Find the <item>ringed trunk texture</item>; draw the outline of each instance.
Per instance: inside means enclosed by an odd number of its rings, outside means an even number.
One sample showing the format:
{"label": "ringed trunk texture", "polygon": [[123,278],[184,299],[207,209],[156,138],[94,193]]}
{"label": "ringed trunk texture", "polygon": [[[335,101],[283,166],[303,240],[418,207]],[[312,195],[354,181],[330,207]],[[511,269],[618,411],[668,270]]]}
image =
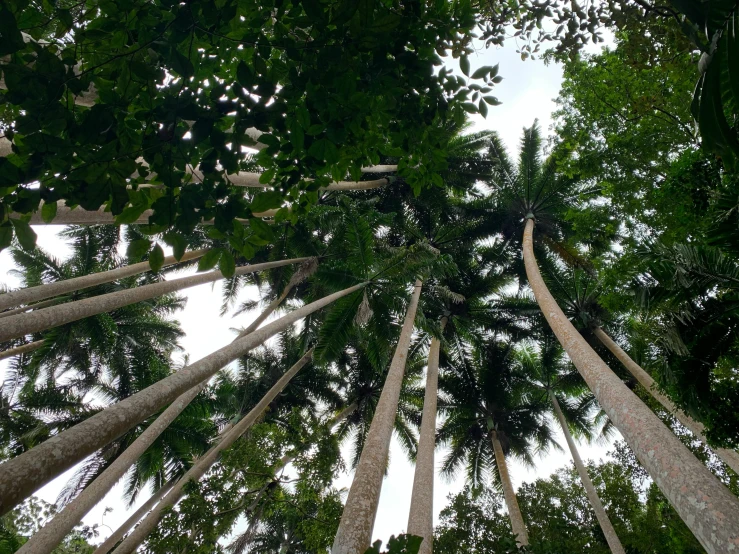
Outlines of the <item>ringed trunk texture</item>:
{"label": "ringed trunk texture", "polygon": [[189,390],[178,398],[107,468],[59,513],[39,530],[18,550],[18,554],[49,554],[82,519],[111,489],[127,471],[169,426],[207,385],[207,380]]}
{"label": "ringed trunk texture", "polygon": [[155,493],[140,507],[120,526],[99,546],[96,549],[92,554],[106,554],[125,536],[126,532],[134,526],[171,488],[174,483],[170,482],[163,486]]}
{"label": "ringed trunk texture", "polygon": [[252,333],[236,340],[213,353],[141,391],[111,406],[78,424],[58,434],[19,456],[0,464],[0,515],[4,514],[36,490],[86,457],[106,445],[155,413],[193,387],[210,378],[223,367],[306,316],[317,311],[338,299],[366,287],[366,282],[332,294],[296,310]]}
{"label": "ringed trunk texture", "polygon": [[[594,330],[594,334],[600,341],[626,368],[632,375],[657,401],[683,425],[706,444],[710,446],[705,436],[705,428],[703,424],[695,420],[679,408],[665,395],[659,389],[653,378],[638,364],[614,341],[599,327]],[[711,447],[718,457],[737,474],[739,474],[739,453],[729,449]]]}
{"label": "ringed trunk texture", "polygon": [[[0,311],[17,306],[29,304],[64,294],[107,283],[142,273],[150,270],[149,262],[146,261],[107,271],[42,285],[30,287],[0,295]],[[208,250],[200,250],[185,253],[180,261],[173,256],[169,256],[164,259],[163,267],[199,258],[205,254]],[[27,306],[26,309],[37,309],[33,306]]]}
{"label": "ringed trunk texture", "polygon": [[124,554],[133,552],[156,527],[165,510],[174,506],[183,495],[186,484],[192,481],[198,481],[212,466],[219,458],[220,453],[231,447],[255,422],[269,405],[284,389],[293,377],[313,358],[312,348],[285,373],[270,389],[251,411],[241,420],[215,445],[200,459],[195,463],[122,543],[114,550],[114,554]]}
{"label": "ringed trunk texture", "polygon": [[571,324],[557,304],[542,279],[533,253],[533,218],[526,222],[523,245],[524,261],[529,282],[539,305],[552,330],[606,413],[623,436],[649,474],[689,528],[709,554],[720,554],[739,551],[739,501],[720,482],[674,435],[659,419],[608,367]]}
{"label": "ringed trunk texture", "polygon": [[[419,432],[419,439],[407,532],[423,539],[418,554],[431,554],[433,550],[433,498],[435,466],[434,462],[437,407],[439,366],[440,340],[435,337],[431,341],[428,358],[426,384],[421,426]],[[442,333],[448,319],[444,316],[441,321]]]}
{"label": "ringed trunk texture", "polygon": [[601,502],[597,492],[588,474],[587,469],[580,456],[575,443],[571,435],[566,421],[555,395],[550,391],[549,395],[556,415],[558,419],[575,464],[577,470],[591,505],[612,553],[615,554],[626,554],[616,532],[612,525],[604,507]]}
{"label": "ringed trunk texture", "polygon": [[515,535],[517,543],[520,548],[529,544],[528,536],[526,526],[518,504],[508,470],[507,465],[502,446],[497,435],[497,431],[493,430],[491,435],[491,439],[495,455],[496,464],[498,468],[506,504],[511,522],[513,534]]}
{"label": "ringed trunk texture", "polygon": [[27,344],[6,350],[0,353],[0,360],[35,351],[43,345],[44,339],[36,341]]}
{"label": "ringed trunk texture", "polygon": [[419,279],[415,283],[395,352],[384,385],[356,470],[332,549],[332,554],[363,554],[369,548],[385,470],[406,365],[406,361],[423,281]]}
{"label": "ringed trunk texture", "polygon": [[[213,282],[223,278],[221,271],[213,271],[161,282],[92,297],[5,318],[0,329],[0,342],[44,330],[143,301],[205,283]],[[238,267],[235,275],[242,275],[302,262],[310,258],[298,258]]]}

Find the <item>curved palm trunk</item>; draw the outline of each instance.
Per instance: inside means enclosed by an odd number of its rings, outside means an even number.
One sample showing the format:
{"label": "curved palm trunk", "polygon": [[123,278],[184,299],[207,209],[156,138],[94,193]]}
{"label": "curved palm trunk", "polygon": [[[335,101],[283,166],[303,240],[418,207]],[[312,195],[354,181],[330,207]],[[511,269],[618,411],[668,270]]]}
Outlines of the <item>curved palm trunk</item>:
{"label": "curved palm trunk", "polygon": [[[433,501],[434,479],[434,460],[437,406],[440,340],[434,336],[431,342],[429,350],[425,393],[413,485],[407,533],[412,535],[419,536],[423,539],[418,554],[431,554],[433,549]],[[441,321],[441,327],[442,333],[448,319],[444,316]]]}
{"label": "curved palm trunk", "polygon": [[124,452],[57,515],[40,529],[18,550],[18,554],[49,554],[81,520],[110,490],[126,472],[207,385],[207,380],[178,397]]}
{"label": "curved palm trunk", "polygon": [[[710,447],[705,435],[705,428],[703,424],[695,420],[680,409],[666,396],[660,392],[653,378],[599,327],[594,330],[594,334],[600,341],[624,366],[641,385],[670,413],[675,416],[677,420]],[[711,447],[718,457],[737,474],[739,474],[739,453],[728,449]]]}
{"label": "curved palm trunk", "polygon": [[44,339],[36,341],[27,344],[6,350],[0,353],[0,360],[35,351],[43,345]]}
{"label": "curved palm trunk", "polygon": [[174,506],[184,494],[185,485],[190,482],[199,480],[218,459],[220,453],[229,448],[251,427],[269,405],[284,389],[297,372],[301,369],[311,360],[313,353],[312,348],[278,380],[250,412],[241,420],[215,445],[199,460],[192,466],[159,503],[120,545],[114,550],[114,554],[124,554],[133,552],[154,529],[166,509]]}
{"label": "curved palm trunk", "polygon": [[171,482],[162,487],[154,494],[105,540],[101,545],[97,547],[93,554],[106,554],[125,536],[126,532],[130,529],[172,488],[173,483]]}
{"label": "curved palm trunk", "polygon": [[405,370],[407,354],[409,348],[422,285],[420,278],[415,283],[413,293],[409,302],[404,322],[395,351],[356,470],[332,549],[332,554],[363,554],[369,547],[391,440]]}
{"label": "curved palm trunk", "polygon": [[111,406],[78,424],[49,439],[28,451],[0,465],[0,515],[4,514],[37,489],[50,481],[86,457],[104,446],[156,412],[188,390],[213,376],[220,369],[294,323],[339,299],[366,286],[366,282],[332,294],[300,308],[242,338],[237,339],[228,345],[141,391]]}
{"label": "curved palm trunk", "polygon": [[[133,276],[150,270],[149,262],[145,261],[110,270],[38,286],[30,287],[0,295],[0,311],[17,306],[29,304],[64,294]],[[163,267],[199,258],[205,254],[208,250],[199,250],[185,253],[180,261],[173,256],[169,256],[164,259]],[[42,306],[28,306],[24,309],[36,309]]]}
{"label": "curved palm trunk", "polygon": [[[224,278],[220,270],[192,275],[188,277],[155,283],[139,287],[121,290],[27,313],[4,318],[0,334],[0,342],[40,331],[133,304],[202,284],[216,281]],[[236,269],[235,275],[243,275],[305,261],[310,258],[297,258],[240,267]]]}
{"label": "curved palm trunk", "polygon": [[549,395],[556,415],[558,419],[578,472],[590,503],[592,507],[612,553],[615,554],[626,554],[619,539],[601,502],[597,492],[589,476],[585,465],[580,456],[575,443],[571,435],[566,421],[555,395],[550,391]]}
{"label": "curved palm trunk", "polygon": [[660,489],[708,553],[715,554],[739,550],[739,501],[720,482],[607,366],[568,320],[548,290],[540,274],[533,251],[533,218],[526,222],[523,245],[524,261],[529,282],[542,312],[556,336],[602,407]]}
{"label": "curved palm trunk", "polygon": [[525,523],[519,507],[508,469],[502,446],[497,435],[497,431],[493,430],[491,434],[491,440],[495,456],[496,465],[498,469],[511,524],[519,548],[529,544],[528,535]]}

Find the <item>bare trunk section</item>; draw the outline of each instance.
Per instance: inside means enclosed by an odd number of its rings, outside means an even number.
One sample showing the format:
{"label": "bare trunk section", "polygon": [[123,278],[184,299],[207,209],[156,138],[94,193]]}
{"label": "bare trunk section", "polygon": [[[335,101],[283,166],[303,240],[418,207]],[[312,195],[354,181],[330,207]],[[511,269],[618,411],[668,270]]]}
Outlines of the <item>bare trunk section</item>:
{"label": "bare trunk section", "polygon": [[[4,318],[0,334],[0,342],[44,330],[143,301],[205,283],[213,282],[224,278],[220,271],[196,274],[191,276],[118,291],[63,304],[27,313]],[[235,274],[240,275],[257,272],[305,261],[310,258],[298,258],[238,267]]]}
{"label": "bare trunk section", "polygon": [[709,554],[720,554],[739,551],[739,502],[649,409],[608,367],[571,324],[548,290],[540,274],[533,251],[533,218],[526,222],[523,243],[524,261],[529,282],[542,312],[556,336],[602,407],[660,489]]}
{"label": "bare trunk section", "polygon": [[549,395],[556,415],[558,419],[575,464],[577,470],[591,505],[612,553],[615,554],[626,554],[616,532],[612,525],[603,505],[593,484],[588,474],[587,469],[580,456],[575,443],[571,435],[566,421],[555,395],[550,391]]}
{"label": "bare trunk section", "polygon": [[414,325],[422,284],[420,278],[415,284],[393,359],[391,363],[359,461],[332,549],[332,554],[363,554],[369,547],[391,440],[406,364],[406,360]]}
{"label": "bare trunk section", "polygon": [[[638,364],[614,341],[599,327],[594,330],[594,334],[623,365],[642,386],[670,413],[683,425],[706,444],[710,446],[705,436],[705,428],[703,424],[695,420],[680,409],[665,395],[660,391],[653,378]],[[739,474],[739,453],[729,449],[711,447],[718,457],[737,474]]]}
{"label": "bare trunk section", "polygon": [[32,310],[36,310],[55,305],[67,300],[70,297],[64,296],[59,296],[61,297],[54,298],[18,308],[1,312],[0,313],[0,319],[18,314],[27,312]]}
{"label": "bare trunk section", "polygon": [[520,548],[529,544],[528,536],[526,526],[518,504],[517,499],[508,470],[507,465],[502,446],[497,435],[497,431],[493,430],[491,434],[491,439],[495,455],[495,459],[498,469],[505,500],[508,511],[513,533]]}
{"label": "bare trunk section", "polygon": [[207,385],[207,379],[177,398],[110,466],[91,483],[70,503],[50,521],[39,530],[18,550],[18,554],[49,554],[82,519],[110,490],[139,458],[169,426]]}
{"label": "bare trunk section", "polygon": [[43,345],[44,339],[36,341],[27,344],[6,350],[0,353],[0,360],[35,351]]}
{"label": "bare trunk section", "polygon": [[[418,447],[407,530],[408,534],[419,536],[423,538],[418,554],[431,554],[433,550],[433,499],[435,466],[434,462],[437,407],[439,366],[440,340],[435,337],[431,341],[428,357],[426,384]],[[443,317],[441,321],[441,329],[443,333],[448,317]]]}
{"label": "bare trunk section", "polygon": [[133,552],[155,528],[165,510],[174,506],[184,494],[185,485],[190,482],[199,480],[211,467],[218,460],[220,453],[231,447],[255,422],[269,405],[284,389],[297,372],[301,369],[312,359],[313,349],[311,349],[284,374],[270,389],[251,411],[241,420],[215,445],[200,459],[196,462],[152,511],[114,551],[114,554],[125,554]]}
{"label": "bare trunk section", "polygon": [[140,507],[120,526],[99,546],[96,549],[92,554],[106,554],[125,536],[126,532],[134,526],[171,488],[173,484],[170,482],[162,487],[154,494]]}
{"label": "bare trunk section", "polygon": [[332,294],[296,310],[244,337],[237,339],[228,345],[141,391],[111,406],[80,423],[49,439],[28,451],[0,465],[0,515],[4,514],[37,489],[50,481],[86,457],[104,446],[156,412],[188,390],[211,377],[223,367],[301,319],[317,311],[338,299],[366,287],[366,282]]}
{"label": "bare trunk section", "polygon": [[[111,282],[149,271],[150,267],[149,262],[145,261],[115,269],[42,285],[30,287],[0,295],[0,311],[17,306],[29,304],[64,294]],[[185,253],[181,260],[177,260],[174,256],[169,256],[164,259],[163,267],[199,258],[205,254],[208,250],[200,250]],[[36,309],[41,306],[28,306],[24,309]]]}

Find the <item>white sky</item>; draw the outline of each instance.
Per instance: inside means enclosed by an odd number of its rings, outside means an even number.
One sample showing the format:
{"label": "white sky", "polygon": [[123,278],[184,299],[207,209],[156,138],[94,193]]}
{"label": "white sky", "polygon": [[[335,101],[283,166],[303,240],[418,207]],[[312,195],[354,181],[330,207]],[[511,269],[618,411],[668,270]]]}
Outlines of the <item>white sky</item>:
{"label": "white sky", "polygon": [[[553,101],[559,91],[562,78],[562,68],[554,64],[547,66],[539,60],[522,62],[512,43],[503,48],[481,49],[470,58],[473,72],[478,66],[500,64],[500,74],[504,79],[491,94],[498,97],[502,105],[490,108],[487,120],[478,115],[473,118],[474,130],[492,129],[498,131],[511,153],[517,153],[522,128],[530,126],[535,118],[539,120],[543,132],[548,135],[551,124],[551,113],[556,108]],[[206,284],[186,290],[187,307],[176,316],[186,334],[181,344],[192,362],[231,342],[234,336],[231,327],[245,327],[256,314],[242,315],[237,319],[219,316],[221,302],[220,285]],[[402,533],[406,530],[414,468],[405,457],[397,442],[393,439],[390,470],[384,482],[373,537],[386,542],[391,535]],[[122,499],[122,485],[118,484],[85,518],[84,522],[89,525],[100,524],[100,542],[130,515]],[[553,452],[538,461],[535,471],[528,469],[514,460],[510,460],[510,472],[516,488],[523,482],[547,476],[557,469],[571,463],[569,452]],[[58,257],[64,257],[69,248],[55,235],[59,227],[36,227],[39,246]],[[451,482],[445,482],[437,476],[434,490],[435,516],[444,508],[448,494],[458,492],[464,485],[463,476]],[[74,469],[38,491],[37,495],[53,503],[63,484],[73,474]],[[7,251],[0,253],[0,285],[17,286],[17,280],[7,273],[14,267]],[[584,459],[602,459],[608,447],[589,446],[582,444],[580,453]],[[334,483],[339,488],[349,488],[353,474],[342,474]],[[242,294],[242,300],[256,293],[256,288],[252,287]],[[437,463],[444,456],[444,452],[437,450]],[[564,438],[560,435],[557,441],[566,449]],[[6,362],[0,362],[0,374],[4,373]],[[113,511],[103,516],[104,507],[111,507]]]}

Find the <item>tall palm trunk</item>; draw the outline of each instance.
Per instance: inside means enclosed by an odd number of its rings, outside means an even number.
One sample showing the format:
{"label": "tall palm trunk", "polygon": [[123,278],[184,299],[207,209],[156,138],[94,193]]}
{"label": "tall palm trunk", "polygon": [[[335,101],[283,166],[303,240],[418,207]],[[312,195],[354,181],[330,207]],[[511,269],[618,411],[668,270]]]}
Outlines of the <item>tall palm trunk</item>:
{"label": "tall palm trunk", "polygon": [[186,392],[174,401],[123,453],[58,514],[38,531],[18,550],[18,554],[49,554],[81,520],[110,490],[126,472],[183,411],[190,403],[207,385],[207,380]]}
{"label": "tall palm trunk", "polygon": [[[680,409],[666,396],[660,392],[653,378],[599,327],[594,330],[594,334],[637,380],[667,411],[676,417],[678,421],[704,442],[708,446],[710,446],[705,436],[705,428],[703,424],[695,420]],[[728,449],[711,447],[718,457],[737,474],[739,474],[739,453]]]}
{"label": "tall palm trunk", "polygon": [[125,536],[126,532],[134,526],[172,487],[174,483],[170,482],[162,487],[154,494],[105,540],[101,545],[97,547],[93,554],[106,554]]}
{"label": "tall palm trunk", "polygon": [[35,351],[43,345],[44,341],[43,339],[36,341],[6,350],[0,353],[0,360]]}
{"label": "tall palm trunk", "polygon": [[133,552],[154,529],[166,509],[174,506],[184,494],[185,485],[190,482],[198,481],[211,467],[218,460],[220,453],[231,447],[255,422],[269,405],[284,389],[293,377],[312,359],[313,349],[311,349],[284,374],[270,389],[251,411],[241,420],[216,444],[200,459],[196,462],[121,544],[114,550],[114,554],[124,554]]}
{"label": "tall palm trunk", "polygon": [[374,415],[356,470],[332,549],[332,554],[363,554],[369,547],[391,440],[405,370],[407,355],[414,327],[415,318],[422,286],[420,278],[415,283],[395,352]]}
{"label": "tall palm trunk", "polygon": [[619,539],[601,502],[597,492],[589,476],[585,465],[580,456],[575,443],[571,435],[566,421],[555,395],[550,390],[549,394],[555,413],[558,419],[575,464],[577,470],[587,495],[610,549],[613,554],[626,554]]}
{"label": "tall palm trunk", "polygon": [[[433,549],[433,501],[434,479],[434,459],[437,407],[440,340],[434,336],[431,342],[429,350],[427,369],[426,385],[416,462],[407,530],[408,534],[419,536],[423,538],[418,554],[431,554]],[[441,321],[441,327],[442,333],[447,322],[447,317],[443,317]]]}
{"label": "tall palm trunk", "polygon": [[[126,306],[205,283],[213,282],[224,278],[219,270],[181,278],[118,291],[63,304],[27,313],[4,318],[0,333],[0,342],[28,334],[33,333]],[[236,269],[236,275],[243,275],[305,261],[310,258],[297,258],[244,266]]]}
{"label": "tall palm trunk", "polygon": [[366,282],[332,294],[300,308],[242,338],[236,340],[176,373],[121,401],[49,439],[28,451],[0,465],[0,515],[4,514],[36,490],[75,464],[129,430],[199,383],[212,377],[218,370],[304,317],[315,312],[337,300],[366,286]]}
{"label": "tall palm trunk", "polygon": [[608,367],[568,320],[548,290],[540,274],[533,251],[534,220],[528,218],[524,234],[523,249],[525,266],[530,285],[543,314],[563,347],[602,407],[660,489],[709,554],[723,553],[739,547],[739,501],[718,480]]}
{"label": "tall palm trunk", "polygon": [[529,544],[528,534],[524,520],[519,507],[508,469],[502,446],[498,437],[497,431],[493,430],[491,434],[491,439],[495,455],[495,459],[499,474],[506,504],[511,522],[512,530],[517,542],[519,548]]}
{"label": "tall palm trunk", "polygon": [[27,312],[32,310],[36,310],[48,307],[62,302],[68,300],[69,296],[60,296],[58,297],[24,306],[14,309],[0,312],[0,319],[18,314]]}
{"label": "tall palm trunk", "polygon": [[[40,285],[9,292],[0,295],[0,311],[17,306],[29,304],[64,294],[130,277],[150,270],[149,262],[145,261],[110,270],[47,284]],[[199,250],[185,253],[179,261],[173,256],[164,257],[163,267],[196,259],[204,255],[208,250]]]}

